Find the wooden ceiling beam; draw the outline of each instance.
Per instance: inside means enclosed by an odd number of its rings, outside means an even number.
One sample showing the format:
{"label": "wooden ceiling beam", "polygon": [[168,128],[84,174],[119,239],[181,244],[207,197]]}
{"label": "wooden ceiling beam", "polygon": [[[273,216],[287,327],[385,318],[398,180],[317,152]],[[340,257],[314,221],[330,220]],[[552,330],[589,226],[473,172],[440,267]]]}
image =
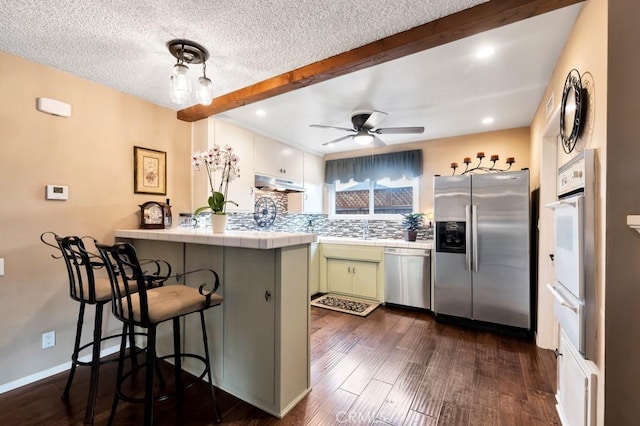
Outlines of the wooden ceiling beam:
{"label": "wooden ceiling beam", "polygon": [[489,30],[542,14],[583,1],[584,0],[492,0],[485,3],[416,27],[314,63],[310,64],[215,98],[209,106],[197,105],[178,111],[177,116],[180,120],[192,122],[226,111],[298,89],[372,66],[445,44]]}

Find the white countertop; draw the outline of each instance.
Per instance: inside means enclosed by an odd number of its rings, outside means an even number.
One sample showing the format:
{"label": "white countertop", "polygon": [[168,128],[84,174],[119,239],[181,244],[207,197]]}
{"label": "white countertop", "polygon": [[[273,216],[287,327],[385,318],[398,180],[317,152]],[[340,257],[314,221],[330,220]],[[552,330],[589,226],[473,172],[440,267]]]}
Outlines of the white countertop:
{"label": "white countertop", "polygon": [[307,233],[274,232],[266,231],[226,231],[222,233],[214,233],[208,228],[189,228],[176,227],[169,229],[152,230],[138,229],[115,229],[115,236],[121,238],[166,241],[234,247],[240,247],[264,249],[270,249],[311,243],[317,241],[322,243],[335,244],[406,248],[433,249],[433,240],[421,240],[410,242],[398,239],[379,239],[371,238],[367,239],[348,237],[319,237],[315,234]]}
{"label": "white countertop", "polygon": [[408,248],[427,249],[433,249],[433,240],[420,240],[413,242],[397,239],[379,239],[371,238],[367,239],[344,237],[318,237],[318,241],[321,243],[336,244],[359,245],[369,246],[388,247]]}
{"label": "white countertop", "polygon": [[176,227],[169,229],[152,230],[140,229],[115,229],[115,237],[148,240],[167,241],[211,245],[229,247],[239,247],[261,249],[272,249],[311,243],[316,241],[316,234],[306,233],[271,232],[249,231],[226,231],[222,233],[213,233],[210,228],[189,228]]}

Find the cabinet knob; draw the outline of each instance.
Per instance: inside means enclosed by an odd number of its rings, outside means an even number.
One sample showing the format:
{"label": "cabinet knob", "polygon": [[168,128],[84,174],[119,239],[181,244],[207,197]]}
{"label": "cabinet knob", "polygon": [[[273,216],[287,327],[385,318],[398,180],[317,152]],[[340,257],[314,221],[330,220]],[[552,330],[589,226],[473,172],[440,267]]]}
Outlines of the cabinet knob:
{"label": "cabinet knob", "polygon": [[266,301],[268,302],[271,296],[271,293],[267,290],[265,290],[265,296],[264,294],[265,300]]}

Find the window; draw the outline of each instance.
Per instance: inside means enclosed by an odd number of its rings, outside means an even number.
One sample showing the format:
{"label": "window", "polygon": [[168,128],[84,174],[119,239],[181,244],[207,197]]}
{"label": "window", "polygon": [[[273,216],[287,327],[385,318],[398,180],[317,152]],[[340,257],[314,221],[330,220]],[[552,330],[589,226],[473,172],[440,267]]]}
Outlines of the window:
{"label": "window", "polygon": [[418,210],[418,177],[411,179],[402,178],[395,180],[386,178],[375,181],[356,182],[352,180],[346,183],[336,181],[331,192],[332,206],[332,214],[337,216],[344,217],[348,215],[357,215],[361,217],[365,215],[378,218],[386,217],[397,218],[397,214],[408,213]]}
{"label": "window", "polygon": [[365,216],[388,219],[397,219],[399,213],[410,213],[419,209],[418,196],[418,184],[419,178],[422,174],[422,150],[417,150],[397,152],[331,160],[325,161],[325,182],[331,185],[330,194],[330,212],[332,216],[361,218]]}

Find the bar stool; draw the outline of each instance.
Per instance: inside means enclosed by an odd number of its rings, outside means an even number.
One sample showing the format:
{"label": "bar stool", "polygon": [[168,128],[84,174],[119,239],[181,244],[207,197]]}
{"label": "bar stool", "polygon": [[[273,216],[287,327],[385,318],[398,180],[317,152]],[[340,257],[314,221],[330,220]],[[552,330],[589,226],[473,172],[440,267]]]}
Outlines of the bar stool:
{"label": "bar stool", "polygon": [[[204,369],[198,379],[202,379],[206,374],[211,393],[216,422],[221,421],[213,386],[204,312],[208,308],[219,305],[223,302],[223,298],[214,292],[219,288],[219,278],[217,273],[210,269],[203,269],[187,272],[183,275],[204,271],[212,274],[214,285],[210,292],[205,292],[206,282],[197,289],[183,285],[169,285],[152,288],[148,285],[154,278],[146,276],[142,269],[133,246],[128,243],[118,243],[111,245],[96,244],[108,272],[111,283],[113,314],[125,324],[146,328],[147,342],[145,363],[139,367],[135,366],[125,373],[125,353],[126,338],[122,337],[113,404],[108,423],[113,424],[119,400],[144,404],[144,425],[153,425],[154,395],[154,374],[159,360],[173,358],[176,389],[175,394],[162,396],[156,399],[164,399],[169,396],[175,396],[180,408],[185,388],[182,384],[181,358],[186,357],[200,360],[204,365]],[[200,314],[204,357],[197,354],[180,352],[180,318],[196,312]],[[156,356],[156,333],[158,324],[171,320],[173,324],[173,333],[174,353],[166,356]],[[123,392],[123,383],[141,366],[145,366],[145,375],[144,398],[137,398]]]}
{"label": "bar stool", "polygon": [[[105,274],[104,278],[96,277],[95,271],[104,267],[101,257],[87,250],[82,238],[94,240],[90,237],[82,237],[72,236],[62,237],[48,230],[39,236],[42,242],[61,251],[61,256],[52,255],[55,259],[64,258],[68,274],[70,297],[80,303],[78,315],[73,353],[71,357],[71,366],[67,381],[61,399],[68,399],[77,366],[87,366],[91,368],[84,423],[93,423],[99,376],[99,368],[101,364],[108,361],[100,361],[100,355],[101,343],[110,339],[130,335],[130,347],[133,355],[132,362],[136,364],[133,328],[125,324],[122,333],[103,337],[102,332],[103,309],[105,304],[111,301],[111,287],[109,278]],[[86,305],[95,305],[95,311],[93,333],[93,340],[81,346],[84,317]],[[91,361],[79,361],[80,353],[91,346]],[[46,238],[54,238],[57,245],[48,242]]]}

